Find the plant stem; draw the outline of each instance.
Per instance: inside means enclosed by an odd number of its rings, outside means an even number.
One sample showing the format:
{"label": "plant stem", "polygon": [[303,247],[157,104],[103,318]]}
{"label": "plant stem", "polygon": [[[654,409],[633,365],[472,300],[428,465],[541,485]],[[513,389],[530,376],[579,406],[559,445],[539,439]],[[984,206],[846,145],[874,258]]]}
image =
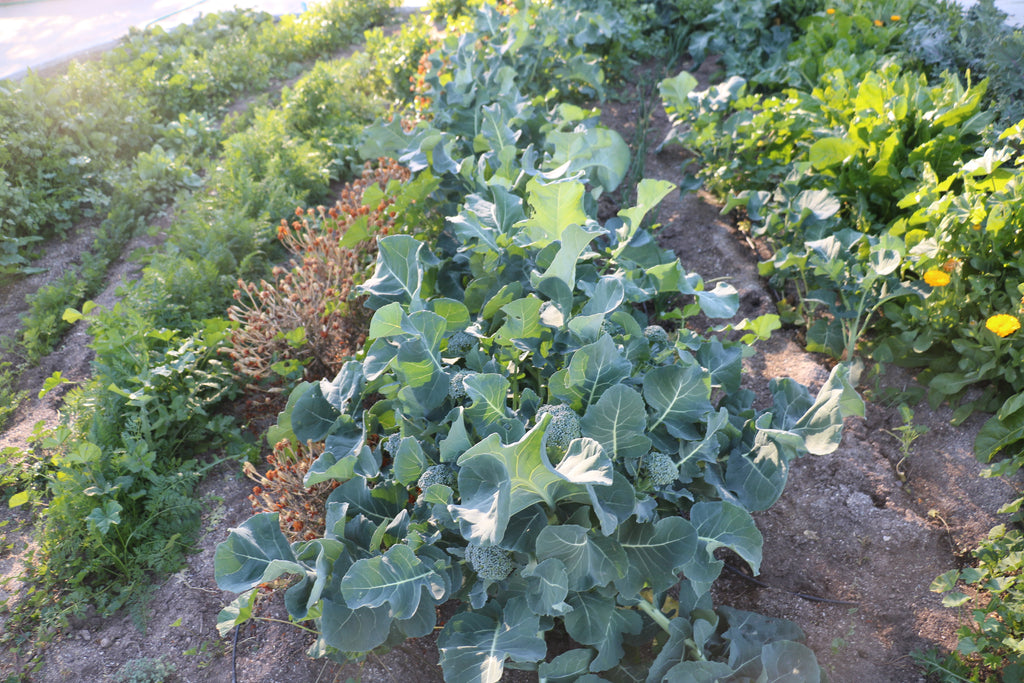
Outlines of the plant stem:
{"label": "plant stem", "polygon": [[666,615],[658,609],[651,603],[645,599],[641,598],[637,604],[641,611],[650,616],[657,625],[668,634],[671,635],[669,626],[670,621]]}

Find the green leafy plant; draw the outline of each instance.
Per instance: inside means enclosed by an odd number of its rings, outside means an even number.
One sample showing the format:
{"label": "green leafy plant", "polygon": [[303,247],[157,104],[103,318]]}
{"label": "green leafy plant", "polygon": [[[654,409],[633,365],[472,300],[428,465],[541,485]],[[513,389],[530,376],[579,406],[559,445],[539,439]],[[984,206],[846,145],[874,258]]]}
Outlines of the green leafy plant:
{"label": "green leafy plant", "polygon": [[[943,605],[968,610],[973,623],[958,629],[959,642],[956,650],[943,665],[933,660],[926,668],[948,680],[981,681],[995,680],[994,673],[999,672],[1002,680],[1018,680],[1024,673],[1024,648],[1021,644],[1024,631],[1024,593],[1020,589],[1019,583],[1024,553],[1024,537],[1019,530],[1001,525],[994,528],[973,554],[978,566],[959,570],[951,570],[939,576],[931,586],[932,591],[944,594]],[[959,583],[965,584],[977,597],[957,589]]]}
{"label": "green leafy plant", "polygon": [[[453,207],[444,233],[429,243],[407,234],[380,238],[374,272],[360,287],[373,314],[365,349],[333,378],[296,386],[273,434],[301,443],[323,443],[323,452],[305,473],[305,484],[339,483],[327,499],[323,537],[287,542],[276,513],[256,514],[217,548],[216,569],[219,586],[242,594],[222,614],[220,628],[226,632],[249,618],[257,586],[286,575],[295,577],[285,596],[293,621],[311,621],[319,636],[310,653],[343,661],[435,629],[437,604],[458,601],[438,640],[444,674],[451,681],[497,681],[506,666],[536,670],[542,677],[558,679],[624,674],[654,680],[713,672],[719,676],[770,676],[785,666],[805,680],[820,680],[817,665],[793,624],[710,604],[709,588],[723,567],[714,550],[729,547],[757,570],[762,542],[749,511],[768,508],[783,490],[788,463],[801,452],[829,453],[838,443],[843,416],[861,409],[842,364],[816,397],[790,379],[772,382],[773,407],[760,414],[752,408],[753,394],[739,385],[743,346],[682,328],[672,338],[651,328],[640,307],[685,297],[679,318],[733,316],[739,303],[735,291],[723,283],[711,290],[654,242],[643,220],[673,186],[648,179],[639,183],[637,203],[602,225],[593,216],[592,198],[617,187],[629,165],[625,144],[585,119],[566,131],[558,121],[567,109],[528,107],[516,89],[515,75],[486,50],[463,51],[465,39],[433,62],[450,80],[429,73],[432,121],[406,134],[395,124],[374,129],[362,148],[409,158],[422,176],[438,174],[440,200]],[[544,635],[558,626],[570,637],[570,649],[548,663]],[[635,643],[654,643],[658,655],[647,671],[628,656]],[[478,74],[468,110],[453,103],[466,95],[462,69]],[[497,25],[497,15],[483,11],[477,24]]]}

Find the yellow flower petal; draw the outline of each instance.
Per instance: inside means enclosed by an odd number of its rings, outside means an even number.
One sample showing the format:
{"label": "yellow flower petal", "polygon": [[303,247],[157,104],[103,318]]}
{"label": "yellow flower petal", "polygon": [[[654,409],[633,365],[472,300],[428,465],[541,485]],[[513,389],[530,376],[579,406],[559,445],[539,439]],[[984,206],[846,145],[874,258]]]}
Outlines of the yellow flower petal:
{"label": "yellow flower petal", "polygon": [[943,287],[949,284],[951,278],[950,278],[949,274],[942,270],[933,269],[926,272],[923,277],[925,283],[932,287]]}
{"label": "yellow flower petal", "polygon": [[1017,317],[1006,314],[997,314],[990,317],[986,322],[986,328],[1002,338],[1007,336],[1020,329],[1021,324]]}
{"label": "yellow flower petal", "polygon": [[825,10],[825,11],[827,15],[834,15],[836,11],[834,8],[829,8]]}
{"label": "yellow flower petal", "polygon": [[881,20],[877,19],[873,22],[876,27],[880,27],[884,26],[884,24]]}
{"label": "yellow flower petal", "polygon": [[890,19],[892,22],[896,22],[900,21],[901,17],[902,16],[898,15],[894,14],[895,15],[891,15]]}

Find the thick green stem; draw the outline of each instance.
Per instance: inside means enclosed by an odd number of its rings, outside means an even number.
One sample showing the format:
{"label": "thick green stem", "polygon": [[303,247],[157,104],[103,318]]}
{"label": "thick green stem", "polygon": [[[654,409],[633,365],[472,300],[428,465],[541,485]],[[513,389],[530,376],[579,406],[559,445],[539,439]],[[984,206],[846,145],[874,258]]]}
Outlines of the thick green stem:
{"label": "thick green stem", "polygon": [[638,607],[649,616],[663,630],[668,634],[671,634],[669,626],[670,621],[666,615],[645,599],[641,598],[638,602]]}

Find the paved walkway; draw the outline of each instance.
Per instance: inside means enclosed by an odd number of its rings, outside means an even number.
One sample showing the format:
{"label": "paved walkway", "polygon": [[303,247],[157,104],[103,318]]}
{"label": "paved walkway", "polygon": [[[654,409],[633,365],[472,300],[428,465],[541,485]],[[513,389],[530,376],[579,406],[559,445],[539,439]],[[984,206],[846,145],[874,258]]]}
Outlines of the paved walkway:
{"label": "paved walkway", "polygon": [[[183,23],[190,23],[202,14],[231,10],[236,7],[252,8],[278,15],[301,12],[316,1],[288,0],[24,0],[11,2],[0,0],[0,79],[22,76],[28,68],[39,69],[92,49],[112,45],[133,27],[144,28],[155,24],[168,29]],[[404,4],[409,7],[423,6],[426,0],[406,0]]]}

